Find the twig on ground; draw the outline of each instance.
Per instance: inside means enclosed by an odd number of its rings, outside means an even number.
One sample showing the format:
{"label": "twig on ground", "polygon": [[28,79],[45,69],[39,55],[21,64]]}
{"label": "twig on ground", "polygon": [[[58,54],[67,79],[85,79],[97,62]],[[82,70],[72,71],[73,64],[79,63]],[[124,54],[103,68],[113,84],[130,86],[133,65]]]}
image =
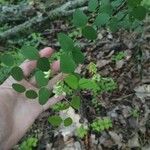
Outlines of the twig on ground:
{"label": "twig on ground", "polygon": [[[19,33],[24,32],[28,33],[29,32],[33,31],[36,28],[41,27],[42,22],[44,22],[48,20],[53,20],[59,17],[66,16],[67,16],[71,15],[74,11],[76,7],[80,7],[81,7],[82,11],[83,10],[87,10],[87,7],[82,7],[80,6],[83,6],[86,2],[88,0],[77,0],[73,2],[68,2],[57,8],[46,13],[48,15],[46,16],[41,15],[37,16],[36,16],[29,20],[25,22],[24,23],[14,27],[0,34],[0,40],[2,41],[8,39],[10,37],[14,36]],[[69,10],[69,8],[72,8],[72,10]]]}

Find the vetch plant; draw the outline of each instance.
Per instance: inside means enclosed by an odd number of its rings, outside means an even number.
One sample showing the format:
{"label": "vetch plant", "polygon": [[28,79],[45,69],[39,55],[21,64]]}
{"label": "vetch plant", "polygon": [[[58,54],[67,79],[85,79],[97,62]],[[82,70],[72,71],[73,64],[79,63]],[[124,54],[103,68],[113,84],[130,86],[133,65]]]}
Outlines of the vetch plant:
{"label": "vetch plant", "polygon": [[[37,67],[32,77],[34,77],[38,86],[39,90],[37,92],[33,89],[26,89],[26,87],[22,85],[20,81],[24,79],[23,71],[20,67],[16,65],[14,57],[8,54],[3,54],[0,58],[0,62],[4,65],[8,66],[11,70],[11,75],[17,82],[12,84],[12,88],[17,92],[23,94],[30,100],[37,99],[42,106],[46,103],[51,95],[55,95],[55,97],[61,95],[65,95],[69,97],[67,100],[68,104],[75,109],[79,109],[82,101],[80,97],[80,91],[88,90],[95,96],[103,92],[113,91],[117,86],[114,80],[111,78],[102,77],[98,74],[97,69],[95,64],[91,62],[88,67],[91,78],[86,78],[79,75],[75,73],[75,69],[79,66],[78,65],[83,63],[85,58],[80,46],[77,42],[75,38],[71,38],[68,33],[58,33],[57,38],[61,48],[61,52],[57,58],[60,58],[60,69],[62,73],[66,76],[64,80],[57,83],[52,90],[47,87],[49,78],[51,78],[50,63],[51,62],[48,58],[44,57],[40,57],[39,53],[36,47],[32,45],[26,44],[22,47],[20,52],[24,58],[30,60],[37,61]],[[92,0],[88,0],[88,17],[81,9],[76,9],[73,14],[72,22],[74,27],[78,30],[87,41],[93,41],[97,39],[97,31],[101,28],[108,28],[110,31],[115,32],[119,29],[123,28],[128,29],[135,29],[142,26],[143,22],[142,21],[146,16],[147,12],[147,8],[142,4],[142,0]],[[63,123],[65,127],[69,125],[73,122],[71,118],[67,118],[63,121],[59,116],[55,115],[49,117],[48,121],[54,126],[58,126]],[[91,126],[93,130],[100,131],[108,128],[112,126],[110,119],[104,119],[95,122]],[[123,57],[123,54],[119,54],[119,56],[115,59],[119,59]],[[36,35],[32,36],[36,39]]]}

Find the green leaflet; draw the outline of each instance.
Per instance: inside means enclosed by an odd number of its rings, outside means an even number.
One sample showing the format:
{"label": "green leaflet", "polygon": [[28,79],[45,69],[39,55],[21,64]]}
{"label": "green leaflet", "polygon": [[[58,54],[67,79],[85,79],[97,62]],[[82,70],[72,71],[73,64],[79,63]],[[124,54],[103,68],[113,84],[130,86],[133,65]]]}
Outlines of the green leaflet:
{"label": "green leaflet", "polygon": [[147,11],[145,7],[141,6],[139,6],[135,8],[134,7],[131,13],[131,15],[135,18],[139,20],[143,20],[146,16]]}
{"label": "green leaflet", "polygon": [[73,108],[78,109],[79,109],[81,104],[81,100],[79,96],[73,96],[71,102],[70,103]]}
{"label": "green leaflet", "polygon": [[79,88],[82,89],[95,90],[95,91],[99,90],[99,86],[96,84],[97,83],[89,79],[88,79],[83,78],[79,80]]}
{"label": "green leaflet", "polygon": [[37,93],[35,92],[37,91],[31,90],[27,90],[25,94],[27,98],[32,99],[34,99],[38,97]]}
{"label": "green leaflet", "polygon": [[24,45],[21,49],[21,52],[26,59],[35,60],[36,60],[40,57],[39,54],[39,53],[35,47],[31,46]]}
{"label": "green leaflet", "polygon": [[75,47],[72,52],[72,56],[74,61],[75,61],[76,64],[82,64],[83,63],[85,58],[83,53],[82,53],[80,49],[81,48]]}
{"label": "green leaflet", "polygon": [[49,71],[50,67],[50,63],[48,58],[44,57],[40,58],[39,58],[37,62],[37,68],[38,68],[43,71]]}
{"label": "green leaflet", "polygon": [[9,54],[5,54],[1,56],[0,59],[4,65],[5,64],[7,66],[13,66],[14,64],[14,57],[13,59],[12,55]]}
{"label": "green leaflet", "polygon": [[94,24],[95,25],[98,27],[105,25],[107,22],[108,24],[109,18],[110,20],[110,15],[106,13],[100,13],[96,18]]}
{"label": "green leaflet", "polygon": [[88,20],[88,18],[84,13],[84,12],[79,9],[76,9],[74,13],[73,14],[73,22],[74,26],[79,27],[83,27],[87,24]]}
{"label": "green leaflet", "polygon": [[92,12],[95,11],[99,4],[98,0],[89,0],[88,3],[88,10]]}
{"label": "green leaflet", "polygon": [[13,67],[11,71],[11,75],[15,80],[20,81],[24,78],[24,76],[23,72],[21,68],[17,66],[16,66],[14,67]]}
{"label": "green leaflet", "polygon": [[71,125],[73,121],[71,121],[73,120],[69,117],[65,119],[64,122],[64,126],[66,126],[66,127]]}
{"label": "green leaflet", "polygon": [[42,105],[44,105],[48,100],[51,94],[49,89],[48,89],[44,87],[40,89],[39,92],[39,103]]}
{"label": "green leaflet", "polygon": [[12,86],[12,87],[16,92],[20,93],[24,93],[26,89],[24,86],[17,83],[13,83]]}
{"label": "green leaflet", "polygon": [[83,28],[82,31],[82,35],[86,38],[90,40],[95,40],[97,37],[97,31],[91,26],[87,26]]}
{"label": "green leaflet", "polygon": [[65,80],[64,80],[67,85],[73,89],[77,89],[78,87],[78,78],[74,75],[70,75],[66,77]]}
{"label": "green leaflet", "polygon": [[70,37],[63,33],[59,33],[58,36],[58,40],[62,49],[65,51],[72,51],[74,48],[74,43],[72,39]]}
{"label": "green leaflet", "polygon": [[40,70],[36,72],[35,75],[36,82],[39,87],[46,86],[48,84],[48,80],[50,79],[46,78],[45,79],[45,74]]}
{"label": "green leaflet", "polygon": [[62,72],[67,73],[73,73],[76,67],[76,64],[74,60],[73,59],[71,54],[63,53],[60,58],[60,68]]}
{"label": "green leaflet", "polygon": [[48,121],[52,126],[56,126],[57,127],[58,125],[59,127],[63,120],[62,119],[62,118],[56,115],[52,116],[51,115],[48,119]]}

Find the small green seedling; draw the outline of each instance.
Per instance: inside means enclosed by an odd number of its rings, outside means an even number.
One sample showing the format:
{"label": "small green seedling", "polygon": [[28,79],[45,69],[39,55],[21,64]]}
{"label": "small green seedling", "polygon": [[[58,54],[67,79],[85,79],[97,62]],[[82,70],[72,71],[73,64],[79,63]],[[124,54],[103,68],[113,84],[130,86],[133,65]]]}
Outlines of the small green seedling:
{"label": "small green seedling", "polygon": [[94,131],[98,133],[104,131],[105,130],[109,130],[107,129],[112,128],[112,122],[110,118],[105,118],[101,119],[97,119],[91,124],[91,128],[93,132]]}
{"label": "small green seedling", "polygon": [[36,138],[31,137],[27,139],[19,146],[19,150],[34,150],[32,149],[37,147],[38,139]]}
{"label": "small green seedling", "polygon": [[139,109],[135,108],[136,109],[132,109],[131,114],[134,118],[139,118],[140,114],[140,113]]}
{"label": "small green seedling", "polygon": [[117,62],[118,61],[119,61],[125,58],[126,55],[125,52],[120,52],[115,55],[113,55],[112,60]]}
{"label": "small green seedling", "polygon": [[99,102],[97,98],[93,98],[92,100],[92,104],[96,111],[97,112],[101,111],[100,110],[101,103]]}
{"label": "small green seedling", "polygon": [[87,135],[88,131],[87,127],[84,127],[82,124],[80,127],[76,129],[76,131],[77,137],[81,138],[81,139],[85,137]]}
{"label": "small green seedling", "polygon": [[72,118],[68,117],[64,119],[63,119],[59,116],[57,115],[53,115],[55,116],[50,116],[48,119],[48,121],[52,126],[57,127],[61,125],[62,125],[62,122],[65,127],[70,126],[73,122]]}
{"label": "small green seedling", "polygon": [[87,68],[90,74],[92,74],[92,75],[97,73],[97,68],[96,64],[95,64],[92,62],[91,61]]}

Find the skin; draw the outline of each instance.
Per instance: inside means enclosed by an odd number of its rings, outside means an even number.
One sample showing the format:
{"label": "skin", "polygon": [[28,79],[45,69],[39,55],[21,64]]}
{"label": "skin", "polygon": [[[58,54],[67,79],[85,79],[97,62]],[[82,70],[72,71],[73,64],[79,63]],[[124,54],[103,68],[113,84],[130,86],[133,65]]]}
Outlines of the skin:
{"label": "skin", "polygon": [[[43,106],[38,103],[38,99],[32,100],[27,99],[23,94],[20,94],[14,91],[11,87],[12,83],[16,83],[16,81],[11,77],[9,77],[0,87],[0,150],[8,150],[10,149],[21,139],[37,118],[42,112],[48,109],[54,104],[62,100],[64,97],[62,96],[55,98],[54,97],[50,98],[48,102],[44,105]],[[20,67],[21,67],[24,73],[25,78],[28,78],[36,66],[36,61],[30,61],[26,60]],[[36,87],[36,83],[34,78],[27,80],[23,79],[20,83],[23,85],[28,89],[33,89],[37,91],[39,89]],[[53,49],[49,48],[45,48],[39,52],[41,57],[49,57],[53,54]],[[51,81],[50,80],[48,85],[50,89],[51,88],[52,88],[57,81],[63,79],[62,74],[58,74]],[[50,67],[52,70],[53,74],[54,74],[58,73],[59,69],[59,61],[55,61]]]}

